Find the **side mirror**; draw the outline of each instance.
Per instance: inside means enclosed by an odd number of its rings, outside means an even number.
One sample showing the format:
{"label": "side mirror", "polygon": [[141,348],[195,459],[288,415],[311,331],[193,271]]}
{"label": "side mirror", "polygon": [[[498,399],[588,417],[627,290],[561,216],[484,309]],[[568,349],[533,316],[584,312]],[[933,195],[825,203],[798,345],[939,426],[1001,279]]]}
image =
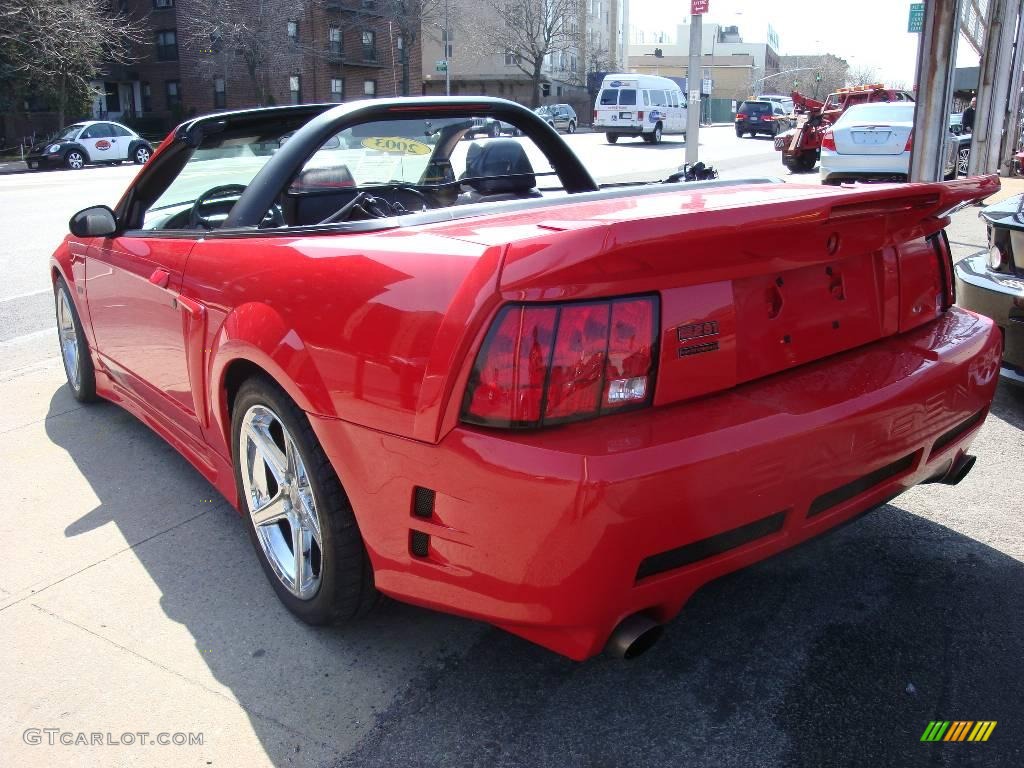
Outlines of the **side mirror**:
{"label": "side mirror", "polygon": [[69,222],[69,228],[72,234],[78,237],[108,237],[116,233],[118,228],[116,217],[111,209],[106,206],[96,206],[84,209],[73,215]]}

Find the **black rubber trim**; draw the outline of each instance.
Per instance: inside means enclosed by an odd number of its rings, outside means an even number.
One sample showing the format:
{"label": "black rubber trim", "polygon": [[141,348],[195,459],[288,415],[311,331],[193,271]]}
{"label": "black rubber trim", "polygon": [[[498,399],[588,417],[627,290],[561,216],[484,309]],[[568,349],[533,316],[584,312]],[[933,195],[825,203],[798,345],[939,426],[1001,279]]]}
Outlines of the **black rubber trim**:
{"label": "black rubber trim", "polygon": [[935,456],[950,444],[982,422],[985,417],[985,411],[983,410],[974,414],[939,437],[934,443],[931,455]]}
{"label": "black rubber trim", "polygon": [[820,514],[853,498],[912,468],[917,456],[915,452],[844,485],[827,492],[814,500],[806,516],[811,517]]}
{"label": "black rubber trim", "polygon": [[786,512],[782,511],[748,524],[680,547],[647,557],[641,562],[636,575],[637,581],[657,574],[687,566],[737,548],[780,531],[784,524]]}

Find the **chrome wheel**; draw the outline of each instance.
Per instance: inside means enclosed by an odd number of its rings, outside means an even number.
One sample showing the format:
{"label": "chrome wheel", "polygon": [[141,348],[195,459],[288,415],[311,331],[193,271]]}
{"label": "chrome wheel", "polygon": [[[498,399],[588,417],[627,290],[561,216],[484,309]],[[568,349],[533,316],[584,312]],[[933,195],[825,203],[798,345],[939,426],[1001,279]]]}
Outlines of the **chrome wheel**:
{"label": "chrome wheel", "polygon": [[150,150],[144,147],[141,147],[136,150],[135,155],[135,160],[136,164],[142,165],[149,161],[150,155]]}
{"label": "chrome wheel", "polygon": [[278,415],[265,405],[253,405],[243,416],[239,441],[239,457],[244,495],[259,543],[272,569],[282,584],[294,595],[303,600],[312,599],[320,587],[322,571],[322,551],[321,522],[307,472],[294,440]]}
{"label": "chrome wheel", "polygon": [[66,163],[69,168],[74,170],[78,170],[84,168],[84,158],[82,154],[76,151],[71,151],[66,158]]}
{"label": "chrome wheel", "polygon": [[70,386],[77,392],[81,387],[81,374],[79,350],[79,342],[73,314],[66,291],[62,288],[57,291],[57,317],[59,338],[63,363]]}

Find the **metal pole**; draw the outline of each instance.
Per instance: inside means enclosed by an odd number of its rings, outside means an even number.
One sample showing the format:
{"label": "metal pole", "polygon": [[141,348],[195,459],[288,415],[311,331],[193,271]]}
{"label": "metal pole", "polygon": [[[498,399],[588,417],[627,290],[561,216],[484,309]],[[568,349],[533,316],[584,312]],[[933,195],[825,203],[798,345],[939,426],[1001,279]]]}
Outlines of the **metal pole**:
{"label": "metal pole", "polygon": [[630,41],[629,18],[629,0],[622,0],[622,31],[621,35],[622,55],[621,66],[619,72],[626,73],[630,72],[629,65],[629,51]]}
{"label": "metal pole", "polygon": [[701,102],[701,75],[700,62],[702,47],[702,16],[698,14],[692,14],[691,19],[687,76],[688,103],[687,116],[686,151],[685,157],[687,163],[692,164],[698,161],[700,112]]}
{"label": "metal pole", "polygon": [[959,37],[959,21],[961,0],[931,0],[925,3],[925,13],[918,46],[916,91],[918,95],[915,111],[909,177],[911,181],[940,181],[944,176],[946,144],[949,131],[949,114],[952,101],[957,42]]}
{"label": "metal pole", "polygon": [[968,170],[969,176],[999,171],[1002,134],[1006,121],[1006,106],[1011,76],[1012,48],[1016,30],[1016,12],[1011,13],[1009,0],[991,0],[989,7],[989,16],[980,68],[976,115]]}
{"label": "metal pole", "polygon": [[[1017,150],[1021,129],[1021,90],[1024,85],[1024,12],[1020,12],[1017,19],[1017,37],[1015,45],[1007,113],[1007,122],[1000,157],[1004,161],[1010,160]],[[1002,165],[999,172],[1010,175],[1010,165]]]}
{"label": "metal pole", "polygon": [[449,0],[445,0],[444,44],[445,80],[446,96],[450,96],[450,69],[449,54],[450,46],[449,23]]}

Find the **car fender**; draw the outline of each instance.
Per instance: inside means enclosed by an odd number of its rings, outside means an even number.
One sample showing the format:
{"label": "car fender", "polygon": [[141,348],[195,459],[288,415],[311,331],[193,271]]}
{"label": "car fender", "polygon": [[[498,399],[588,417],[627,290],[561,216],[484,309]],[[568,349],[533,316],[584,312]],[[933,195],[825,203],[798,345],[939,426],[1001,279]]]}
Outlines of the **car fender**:
{"label": "car fender", "polygon": [[208,407],[219,432],[230,447],[230,425],[226,375],[233,364],[242,361],[253,364],[267,373],[303,411],[319,415],[334,416],[327,387],[302,339],[277,311],[263,303],[248,303],[235,308],[224,320],[216,331],[209,353],[208,378]]}
{"label": "car fender", "polygon": [[85,290],[86,270],[86,256],[88,244],[69,235],[61,243],[50,258],[51,283],[55,287],[58,277],[63,278],[69,289],[81,322],[88,346],[92,349],[96,347]]}
{"label": "car fender", "polygon": [[152,145],[147,141],[141,138],[134,138],[129,145],[128,156],[130,160],[138,147],[143,146],[149,149],[151,155],[152,157],[153,150]]}
{"label": "car fender", "polygon": [[85,146],[76,142],[71,142],[62,151],[62,157],[66,159],[68,153],[73,150],[79,151],[85,159],[85,163],[91,163],[92,161],[88,151]]}

